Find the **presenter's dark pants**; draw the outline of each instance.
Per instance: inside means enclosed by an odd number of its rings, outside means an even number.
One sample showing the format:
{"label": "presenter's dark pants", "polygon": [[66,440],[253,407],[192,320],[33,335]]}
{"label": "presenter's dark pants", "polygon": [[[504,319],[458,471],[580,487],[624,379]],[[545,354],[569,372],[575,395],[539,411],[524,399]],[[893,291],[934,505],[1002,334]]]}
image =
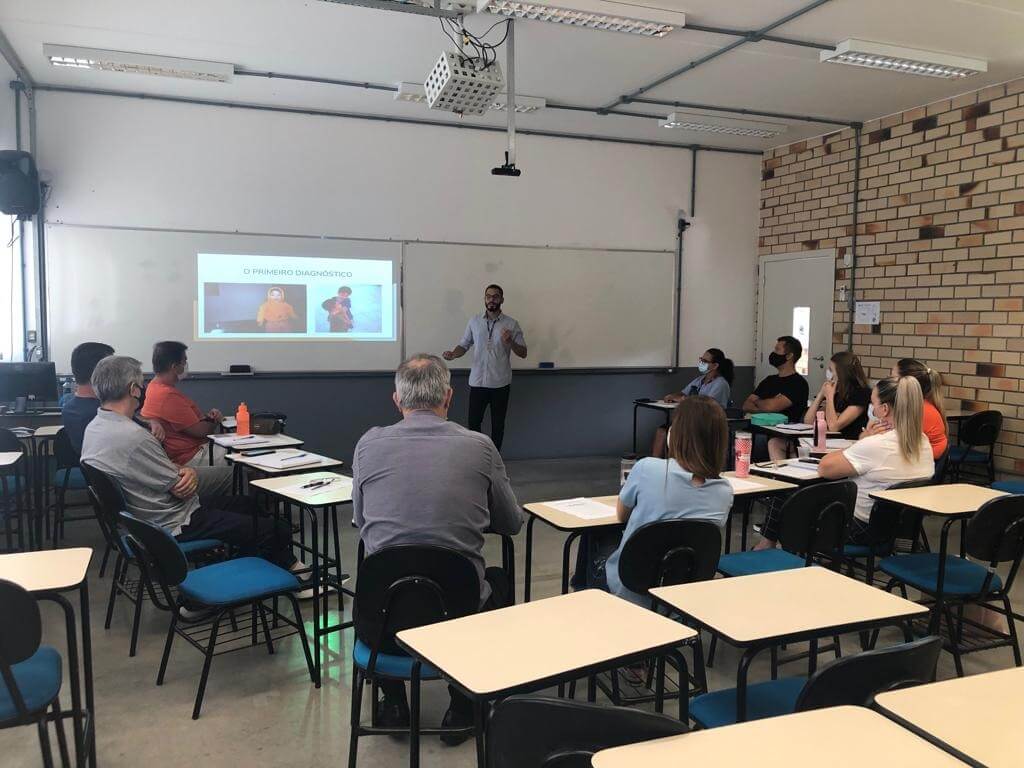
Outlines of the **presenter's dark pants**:
{"label": "presenter's dark pants", "polygon": [[490,405],[491,434],[492,440],[500,452],[502,446],[505,420],[510,396],[510,385],[499,388],[470,387],[468,422],[469,429],[480,432],[485,411]]}

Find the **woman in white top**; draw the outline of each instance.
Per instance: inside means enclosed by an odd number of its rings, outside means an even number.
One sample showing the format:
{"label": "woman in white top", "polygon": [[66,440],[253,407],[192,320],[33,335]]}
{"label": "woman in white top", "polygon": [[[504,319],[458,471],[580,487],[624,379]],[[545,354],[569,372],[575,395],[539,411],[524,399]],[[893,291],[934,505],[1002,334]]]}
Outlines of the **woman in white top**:
{"label": "woman in white top", "polygon": [[871,405],[876,422],[868,427],[869,434],[845,450],[831,453],[824,457],[819,464],[819,474],[829,480],[852,478],[858,489],[855,511],[849,534],[850,544],[867,543],[866,535],[873,504],[870,494],[900,482],[931,478],[934,472],[931,446],[923,431],[923,396],[919,382],[912,376],[879,380],[871,392]]}

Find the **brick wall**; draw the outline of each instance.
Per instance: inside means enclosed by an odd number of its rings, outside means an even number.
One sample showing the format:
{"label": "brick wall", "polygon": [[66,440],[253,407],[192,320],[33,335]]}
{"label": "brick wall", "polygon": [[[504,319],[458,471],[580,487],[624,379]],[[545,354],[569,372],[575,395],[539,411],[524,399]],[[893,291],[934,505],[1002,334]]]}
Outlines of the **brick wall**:
{"label": "brick wall", "polygon": [[[861,138],[860,193],[855,299],[882,302],[881,326],[854,326],[853,345],[873,379],[884,376],[898,357],[918,357],[944,373],[948,408],[975,411],[995,408],[1005,414],[1001,443],[997,448],[997,469],[1024,474],[1024,180],[1024,79],[920,107],[865,124]],[[837,248],[834,349],[846,348],[849,315],[838,291],[851,285],[844,259],[851,246],[854,167],[854,132],[849,129],[770,150],[763,157],[759,252],[769,254],[828,248]]]}

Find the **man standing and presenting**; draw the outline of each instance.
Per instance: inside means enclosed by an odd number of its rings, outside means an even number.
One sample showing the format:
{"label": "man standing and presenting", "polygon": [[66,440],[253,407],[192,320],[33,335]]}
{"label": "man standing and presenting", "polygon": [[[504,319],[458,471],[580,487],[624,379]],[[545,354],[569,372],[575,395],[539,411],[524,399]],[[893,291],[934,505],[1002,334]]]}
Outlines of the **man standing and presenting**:
{"label": "man standing and presenting", "polygon": [[486,287],[484,296],[485,312],[470,319],[462,339],[454,349],[443,353],[443,358],[449,361],[462,357],[470,348],[474,348],[474,357],[469,380],[470,390],[468,425],[471,430],[480,432],[485,410],[491,408],[491,438],[500,451],[503,442],[504,424],[509,400],[512,371],[510,360],[511,351],[524,360],[528,354],[522,329],[516,320],[502,313],[501,309],[504,299],[502,287],[493,284]]}

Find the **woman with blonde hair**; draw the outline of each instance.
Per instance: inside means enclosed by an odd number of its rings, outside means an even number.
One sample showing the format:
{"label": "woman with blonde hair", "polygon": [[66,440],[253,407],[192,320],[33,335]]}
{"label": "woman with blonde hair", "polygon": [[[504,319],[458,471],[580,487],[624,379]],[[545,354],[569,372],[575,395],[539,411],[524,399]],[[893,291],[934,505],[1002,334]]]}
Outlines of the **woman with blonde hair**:
{"label": "woman with blonde hair", "polygon": [[892,369],[892,377],[912,376],[917,380],[921,388],[923,397],[923,431],[927,435],[932,449],[933,459],[937,461],[946,451],[948,446],[948,433],[942,393],[942,379],[939,373],[920,361],[910,358],[905,358],[898,361]]}
{"label": "woman with blonde hair", "polygon": [[879,425],[874,433],[863,438],[845,450],[831,453],[824,457],[819,464],[819,475],[830,480],[853,478],[858,490],[854,516],[849,533],[849,543],[860,544],[867,543],[867,531],[873,504],[870,494],[900,482],[931,478],[934,472],[931,446],[923,431],[923,397],[921,387],[915,376],[881,379],[871,392],[872,409]]}

